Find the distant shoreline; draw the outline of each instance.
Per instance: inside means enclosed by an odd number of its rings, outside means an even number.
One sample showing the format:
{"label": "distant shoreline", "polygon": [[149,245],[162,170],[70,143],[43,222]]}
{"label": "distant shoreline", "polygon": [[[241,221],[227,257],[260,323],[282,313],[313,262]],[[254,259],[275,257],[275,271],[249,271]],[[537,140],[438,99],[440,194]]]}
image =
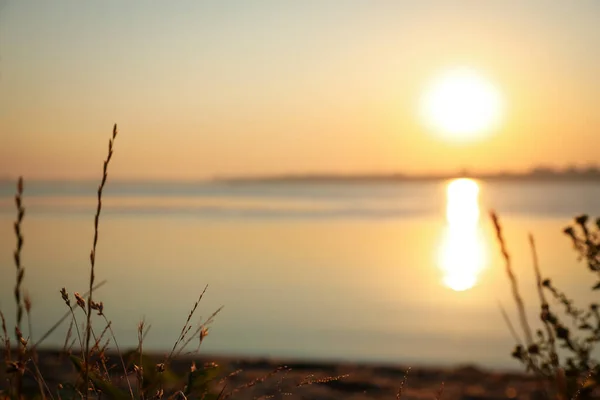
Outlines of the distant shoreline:
{"label": "distant shoreline", "polygon": [[600,182],[600,173],[557,173],[551,174],[511,173],[502,173],[498,174],[457,174],[435,175],[403,175],[399,174],[379,175],[280,175],[274,176],[218,178],[212,180],[212,182],[219,183],[335,183],[379,183],[443,181],[462,178],[466,178],[484,181],[541,182]]}
{"label": "distant shoreline", "polygon": [[[331,184],[342,183],[346,184],[421,182],[445,181],[462,178],[466,178],[490,182],[546,182],[550,183],[557,182],[600,182],[600,171],[595,170],[588,172],[546,172],[542,173],[530,172],[525,173],[455,174],[408,175],[400,174],[363,174],[359,175],[325,174],[296,174],[282,175],[248,176],[217,177],[201,179],[129,178],[114,178],[112,183],[123,184],[223,184],[320,184]],[[97,178],[57,179],[26,179],[26,182],[35,183],[52,184],[97,183]],[[0,179],[0,184],[13,184],[17,179],[4,177]]]}

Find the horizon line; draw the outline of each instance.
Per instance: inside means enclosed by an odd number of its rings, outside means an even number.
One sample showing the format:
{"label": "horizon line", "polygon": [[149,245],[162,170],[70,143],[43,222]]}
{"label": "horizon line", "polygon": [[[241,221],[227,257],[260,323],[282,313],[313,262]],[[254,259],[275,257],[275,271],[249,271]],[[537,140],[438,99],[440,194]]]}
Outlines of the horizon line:
{"label": "horizon line", "polygon": [[[414,173],[388,172],[376,173],[372,172],[356,173],[329,173],[325,172],[307,173],[289,173],[254,175],[217,175],[210,177],[198,178],[175,177],[171,178],[161,177],[113,177],[112,181],[118,183],[207,183],[250,182],[304,181],[327,181],[378,180],[413,181],[442,180],[463,178],[482,179],[537,179],[542,180],[546,179],[566,178],[570,179],[577,178],[600,180],[600,165],[579,168],[572,166],[560,169],[537,167],[524,171],[473,172],[466,169],[460,171],[441,173]],[[24,178],[26,182],[49,183],[90,183],[99,181],[97,177],[52,177],[50,178],[34,178],[30,179]],[[5,176],[0,176],[0,183],[16,182],[18,178]]]}

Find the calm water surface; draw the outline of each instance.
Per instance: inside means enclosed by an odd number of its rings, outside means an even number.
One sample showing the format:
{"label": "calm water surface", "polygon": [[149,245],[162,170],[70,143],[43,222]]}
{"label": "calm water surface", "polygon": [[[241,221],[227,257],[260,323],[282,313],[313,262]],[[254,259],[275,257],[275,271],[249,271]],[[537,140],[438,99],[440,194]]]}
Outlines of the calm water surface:
{"label": "calm water surface", "polygon": [[[530,231],[536,237],[544,275],[549,276],[583,305],[597,298],[588,290],[593,278],[579,262],[561,231],[577,213],[600,215],[600,183],[492,183],[468,181],[380,184],[254,184],[108,183],[101,222],[97,258],[97,279],[109,281],[95,296],[104,302],[106,315],[111,319],[121,346],[135,346],[137,323],[143,318],[152,326],[144,346],[159,351],[170,349],[197,296],[207,283],[210,287],[198,311],[204,318],[221,305],[225,305],[203,347],[206,352],[248,355],[439,364],[473,362],[493,368],[519,368],[508,356],[514,345],[497,306],[500,301],[514,318],[514,305],[486,210],[494,207],[500,214],[525,301],[535,322],[538,306],[527,236]],[[66,311],[58,290],[64,286],[70,292],[86,292],[95,205],[95,183],[31,183],[26,185],[23,262],[26,270],[25,286],[33,299],[33,337],[38,336]],[[15,269],[11,256],[14,248],[14,184],[0,184],[0,306],[12,324],[14,312],[12,297]],[[62,346],[67,328],[66,324],[47,341],[47,345]]]}

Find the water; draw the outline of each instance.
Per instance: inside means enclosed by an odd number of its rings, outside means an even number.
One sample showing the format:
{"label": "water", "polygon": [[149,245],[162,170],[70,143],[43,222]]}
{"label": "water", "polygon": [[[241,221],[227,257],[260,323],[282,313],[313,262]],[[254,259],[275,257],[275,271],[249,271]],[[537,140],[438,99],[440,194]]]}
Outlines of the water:
{"label": "water", "polygon": [[[443,365],[471,362],[493,368],[519,368],[509,355],[514,343],[498,309],[500,301],[516,322],[512,297],[487,212],[492,207],[500,213],[510,251],[532,322],[537,322],[538,304],[527,238],[529,231],[536,236],[544,276],[549,276],[584,306],[597,298],[587,289],[595,282],[583,264],[579,264],[567,238],[560,232],[577,213],[600,216],[600,183],[523,183],[495,182],[449,186],[449,182],[317,184],[119,183],[109,181],[104,198],[97,255],[97,280],[108,280],[97,294],[123,348],[137,344],[137,323],[143,318],[151,327],[144,348],[167,352],[176,339],[189,310],[206,284],[210,286],[198,310],[204,318],[221,305],[225,306],[201,347],[206,353]],[[26,184],[23,261],[26,271],[24,286],[33,299],[33,338],[38,337],[66,311],[58,290],[87,291],[96,184],[92,183],[33,183]],[[1,183],[0,188],[0,306],[12,326],[15,307],[12,298],[15,269],[12,258],[14,246],[14,184]],[[49,346],[63,346],[66,324],[44,343]]]}

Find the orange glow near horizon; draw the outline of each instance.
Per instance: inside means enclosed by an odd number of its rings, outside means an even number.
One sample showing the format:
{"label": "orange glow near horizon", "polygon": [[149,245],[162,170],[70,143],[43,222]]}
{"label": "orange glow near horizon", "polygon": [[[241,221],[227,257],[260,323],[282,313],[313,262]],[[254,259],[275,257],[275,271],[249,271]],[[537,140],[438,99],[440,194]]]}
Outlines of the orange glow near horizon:
{"label": "orange glow near horizon", "polygon": [[446,192],[447,200],[446,212],[447,224],[438,259],[439,266],[443,272],[443,284],[456,291],[468,290],[476,285],[479,274],[485,267],[487,262],[487,254],[479,224],[480,213],[479,206],[479,186],[475,180],[460,178],[448,183]]}
{"label": "orange glow near horizon", "polygon": [[[534,5],[516,2],[508,6],[498,0],[459,10],[448,2],[387,2],[382,6],[364,2],[316,2],[301,7],[293,2],[249,2],[243,7],[226,8],[219,2],[186,2],[190,7],[177,7],[169,2],[156,2],[141,9],[132,2],[59,4],[44,2],[33,7],[27,2],[8,2],[0,14],[0,178],[22,175],[28,179],[97,179],[112,126],[116,121],[120,130],[110,171],[114,179],[192,180],[226,176],[399,173],[406,174],[452,173],[466,169],[472,172],[525,171],[538,166],[563,167],[596,163],[600,128],[598,72],[600,57],[588,49],[597,47],[597,5],[571,7],[561,2]],[[125,16],[137,14],[135,21]]]}

